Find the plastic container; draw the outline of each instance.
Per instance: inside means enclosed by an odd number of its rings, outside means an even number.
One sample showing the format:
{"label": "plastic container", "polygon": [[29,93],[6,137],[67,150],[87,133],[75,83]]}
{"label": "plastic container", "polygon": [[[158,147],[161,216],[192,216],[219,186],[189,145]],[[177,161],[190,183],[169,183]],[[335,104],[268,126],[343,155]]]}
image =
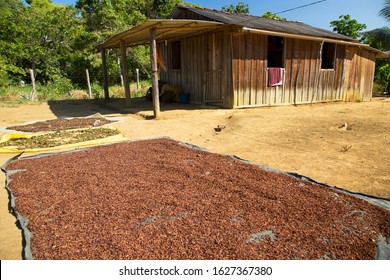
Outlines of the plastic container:
{"label": "plastic container", "polygon": [[182,93],[180,96],[180,103],[184,104],[188,104],[189,102],[189,94],[187,93]]}

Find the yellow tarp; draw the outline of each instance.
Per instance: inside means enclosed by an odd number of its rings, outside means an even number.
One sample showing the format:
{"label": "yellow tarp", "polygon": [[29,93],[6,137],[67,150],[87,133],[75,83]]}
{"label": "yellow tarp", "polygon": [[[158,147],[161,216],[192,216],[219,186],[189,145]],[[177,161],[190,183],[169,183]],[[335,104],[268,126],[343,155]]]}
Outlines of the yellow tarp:
{"label": "yellow tarp", "polygon": [[[35,153],[51,151],[58,150],[72,149],[77,148],[93,146],[105,144],[109,144],[122,141],[129,140],[122,134],[115,135],[104,138],[81,142],[76,143],[72,144],[68,144],[54,147],[46,148],[24,149],[18,149],[15,147],[0,147],[0,154],[19,153],[23,152],[26,153]],[[7,134],[2,137],[1,141],[7,137],[12,137]],[[29,138],[33,135],[27,135],[28,137],[23,137],[26,138]],[[19,139],[17,138],[9,138],[7,141],[11,139]],[[16,137],[16,135],[13,136]],[[10,133],[13,134],[15,133]],[[23,133],[18,133],[21,134]]]}
{"label": "yellow tarp", "polygon": [[2,143],[6,142],[10,140],[20,139],[29,138],[30,138],[34,135],[29,134],[25,134],[20,132],[14,132],[7,134],[3,135],[1,139],[0,138],[0,143]]}

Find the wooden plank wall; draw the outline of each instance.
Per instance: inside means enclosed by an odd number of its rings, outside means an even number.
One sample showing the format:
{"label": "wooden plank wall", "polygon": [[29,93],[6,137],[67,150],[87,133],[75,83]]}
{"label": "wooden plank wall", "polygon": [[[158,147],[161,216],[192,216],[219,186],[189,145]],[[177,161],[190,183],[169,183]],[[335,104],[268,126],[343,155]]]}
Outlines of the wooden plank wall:
{"label": "wooden plank wall", "polygon": [[375,69],[375,54],[366,50],[361,48],[348,46],[347,48],[346,63],[346,69],[345,86],[343,94],[345,101],[364,101],[372,99],[373,84],[373,80]]}
{"label": "wooden plank wall", "polygon": [[282,86],[268,87],[267,56],[268,36],[250,33],[232,33],[227,30],[217,33],[208,33],[181,39],[181,69],[173,71],[171,63],[171,42],[158,44],[161,63],[166,68],[160,67],[160,79],[171,84],[182,86],[184,92],[190,93],[190,103],[202,103],[209,98],[213,99],[215,91],[212,87],[215,82],[205,81],[206,73],[220,73],[216,85],[222,93],[223,106],[227,108],[292,104],[298,104],[344,100],[349,101],[361,101],[370,99],[372,95],[373,77],[375,66],[375,55],[361,48],[342,45],[336,45],[334,69],[327,70],[321,69],[321,42],[289,38],[285,38],[284,51],[284,82]]}
{"label": "wooden plank wall", "polygon": [[231,48],[231,35],[226,32],[220,32],[216,33],[208,33],[181,39],[181,70],[173,70],[171,63],[171,46],[172,42],[162,43],[159,44],[159,51],[161,55],[161,60],[165,68],[160,66],[160,79],[165,82],[183,87],[183,92],[190,93],[190,102],[195,103],[203,103],[205,94],[205,73],[214,72],[222,72],[218,78],[220,82],[215,86],[219,86],[222,93],[222,98],[225,107],[232,107]]}
{"label": "wooden plank wall", "polygon": [[268,37],[247,33],[245,34],[237,34],[233,35],[233,60],[232,64],[233,70],[233,80],[234,102],[234,106],[237,107],[241,106],[267,104],[268,102],[268,98],[265,85],[266,81],[267,38]]}
{"label": "wooden plank wall", "polygon": [[182,84],[181,75],[181,70],[179,69],[172,69],[172,62],[171,58],[172,54],[172,42],[167,42],[167,44],[163,43],[159,43],[157,49],[158,47],[158,52],[159,72],[160,80],[176,85],[180,85]]}
{"label": "wooden plank wall", "polygon": [[284,83],[282,86],[272,87],[268,87],[267,54],[267,36],[247,33],[235,35],[233,41],[233,64],[234,72],[233,76],[235,97],[235,107],[244,107],[268,105],[295,104],[341,100],[343,99],[342,85],[344,66],[344,60],[345,46],[337,44],[335,58],[335,67],[331,70],[322,70],[320,54],[321,46],[321,42],[287,38],[284,45],[285,49],[284,54],[285,59],[284,76]]}

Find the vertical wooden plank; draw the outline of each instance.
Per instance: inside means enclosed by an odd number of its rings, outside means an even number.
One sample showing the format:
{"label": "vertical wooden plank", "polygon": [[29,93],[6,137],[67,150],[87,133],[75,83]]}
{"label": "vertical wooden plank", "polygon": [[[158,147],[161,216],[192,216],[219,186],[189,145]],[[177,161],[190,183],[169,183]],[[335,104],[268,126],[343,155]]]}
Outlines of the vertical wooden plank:
{"label": "vertical wooden plank", "polygon": [[357,77],[360,77],[358,85],[358,96],[356,101],[363,101],[364,92],[365,86],[366,77],[365,73],[366,71],[365,54],[365,50],[361,49],[359,49],[359,58],[360,56],[359,63],[359,76]]}
{"label": "vertical wooden plank", "polygon": [[160,109],[159,96],[158,79],[157,58],[156,37],[156,32],[153,28],[149,31],[150,43],[150,56],[151,68],[152,88],[153,104],[154,116],[157,120],[160,116]]}
{"label": "vertical wooden plank", "polygon": [[86,76],[87,82],[88,94],[89,98],[92,98],[92,93],[90,79],[89,72],[87,68],[86,70]]}
{"label": "vertical wooden plank", "polygon": [[319,42],[316,49],[316,54],[317,60],[316,58],[315,77],[315,83],[313,92],[311,102],[315,101],[319,101],[321,100],[320,95],[321,74],[321,64],[322,60],[321,55],[322,55],[323,43],[325,42]]}
{"label": "vertical wooden plank", "polygon": [[267,104],[267,102],[266,98],[268,85],[267,84],[267,67],[268,61],[267,61],[268,41],[268,36],[264,35],[263,37],[262,35],[262,42],[261,57],[261,61],[260,65],[261,69],[261,76],[260,76],[262,88],[262,103],[263,105]]}
{"label": "vertical wooden plank", "polygon": [[31,101],[36,101],[36,91],[35,80],[34,71],[33,69],[29,69],[30,78],[31,80],[32,90],[30,96]]}
{"label": "vertical wooden plank", "polygon": [[232,85],[233,97],[231,101],[233,109],[237,104],[237,99],[238,94],[237,87],[237,74],[236,74],[238,70],[237,67],[237,62],[236,49],[235,40],[233,34],[230,35],[230,39],[232,62],[231,69],[232,81]]}
{"label": "vertical wooden plank", "polygon": [[354,57],[353,55],[352,66],[350,70],[351,82],[351,87],[349,101],[354,101],[356,97],[356,92],[357,84],[356,80],[357,68],[356,70],[358,58],[357,49],[355,46],[353,49]]}
{"label": "vertical wooden plank", "polygon": [[260,72],[259,65],[260,57],[261,39],[261,35],[256,35],[254,38],[254,46],[253,51],[254,49],[253,66],[252,74],[253,92],[253,104],[258,105],[260,105],[259,98],[259,93],[261,89],[259,82],[259,76]]}
{"label": "vertical wooden plank", "polygon": [[254,96],[254,90],[255,92],[253,77],[254,68],[253,65],[254,60],[256,59],[254,55],[254,49],[253,47],[256,34],[248,34],[248,38],[247,43],[248,44],[246,57],[248,72],[247,82],[248,94],[247,101],[247,105],[255,105]]}
{"label": "vertical wooden plank", "polygon": [[297,101],[298,102],[300,103],[305,101],[306,99],[306,95],[307,79],[306,81],[307,74],[306,63],[308,59],[308,55],[307,46],[308,41],[302,40],[301,43],[301,71],[300,86],[300,90]]}
{"label": "vertical wooden plank", "polygon": [[313,55],[313,42],[311,42],[309,43],[308,56],[308,75],[307,79],[308,79],[307,91],[306,96],[307,96],[305,101],[308,102],[310,102],[311,92],[313,88],[313,81],[312,83],[313,77],[313,66],[314,62]]}
{"label": "vertical wooden plank", "polygon": [[305,56],[301,53],[304,51],[302,41],[297,39],[296,42],[295,51],[294,49],[295,56],[294,56],[297,61],[296,67],[295,83],[293,104],[297,104],[302,99],[301,96],[301,91],[303,82],[302,77],[303,77],[302,68],[302,64],[303,56]]}
{"label": "vertical wooden plank", "polygon": [[243,89],[244,93],[243,98],[243,104],[241,105],[247,105],[249,104],[250,86],[250,70],[251,72],[250,65],[250,54],[249,56],[250,49],[250,45],[251,45],[249,40],[252,34],[248,33],[244,35],[244,39],[242,43],[243,45],[243,58],[242,56],[243,62],[244,71],[243,82]]}
{"label": "vertical wooden plank", "polygon": [[103,79],[104,97],[107,102],[109,99],[108,81],[107,67],[106,54],[106,50],[104,49],[101,50],[102,61],[102,65]]}
{"label": "vertical wooden plank", "polygon": [[[131,103],[130,89],[128,73],[128,65],[127,60],[126,49],[125,44],[123,40],[121,40],[120,43],[121,60],[122,66],[123,76],[123,80],[125,95],[126,106],[129,106]],[[155,54],[156,58],[156,69],[157,67],[157,54]]]}
{"label": "vertical wooden plank", "polygon": [[295,104],[296,100],[298,82],[299,66],[300,62],[299,53],[299,42],[298,38],[293,40],[292,59],[292,64],[291,75],[292,73],[291,80],[291,86],[292,94],[290,97],[289,103],[294,104]]}
{"label": "vertical wooden plank", "polygon": [[244,43],[243,35],[239,35],[239,38],[242,39],[237,41],[239,55],[238,57],[239,69],[238,73],[239,87],[238,104],[236,105],[240,106],[244,105],[244,81],[245,75],[244,56],[244,50],[243,41]]}
{"label": "vertical wooden plank", "polygon": [[367,94],[365,97],[366,99],[364,100],[371,100],[373,92],[373,86],[375,70],[375,54],[371,53],[369,53],[369,59],[368,64],[369,62],[370,68],[368,74],[368,87]]}
{"label": "vertical wooden plank", "polygon": [[286,104],[290,102],[291,89],[292,61],[292,53],[293,39],[287,38],[285,40],[286,49],[285,66],[286,79],[285,77],[285,96],[283,102]]}
{"label": "vertical wooden plank", "polygon": [[310,41],[306,41],[305,48],[305,54],[304,73],[304,86],[302,90],[302,102],[308,102],[309,100],[310,77],[310,65],[311,53],[310,55],[311,49],[311,43]]}

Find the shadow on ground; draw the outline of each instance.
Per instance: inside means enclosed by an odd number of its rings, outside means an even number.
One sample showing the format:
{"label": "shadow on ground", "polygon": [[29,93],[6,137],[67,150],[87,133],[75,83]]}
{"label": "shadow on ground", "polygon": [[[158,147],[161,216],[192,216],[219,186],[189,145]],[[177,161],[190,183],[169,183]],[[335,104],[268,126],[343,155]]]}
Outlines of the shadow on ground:
{"label": "shadow on ground", "polygon": [[[111,99],[107,101],[103,99],[92,99],[66,100],[48,101],[49,109],[58,117],[82,117],[89,116],[98,112],[103,115],[114,114],[138,114],[145,118],[153,118],[153,107],[152,102],[147,100],[144,98],[135,98],[131,100],[131,104],[127,106],[124,98],[115,99]],[[187,110],[210,109],[214,109],[218,108],[217,106],[174,103],[160,103],[160,108],[161,112],[175,110]]]}

